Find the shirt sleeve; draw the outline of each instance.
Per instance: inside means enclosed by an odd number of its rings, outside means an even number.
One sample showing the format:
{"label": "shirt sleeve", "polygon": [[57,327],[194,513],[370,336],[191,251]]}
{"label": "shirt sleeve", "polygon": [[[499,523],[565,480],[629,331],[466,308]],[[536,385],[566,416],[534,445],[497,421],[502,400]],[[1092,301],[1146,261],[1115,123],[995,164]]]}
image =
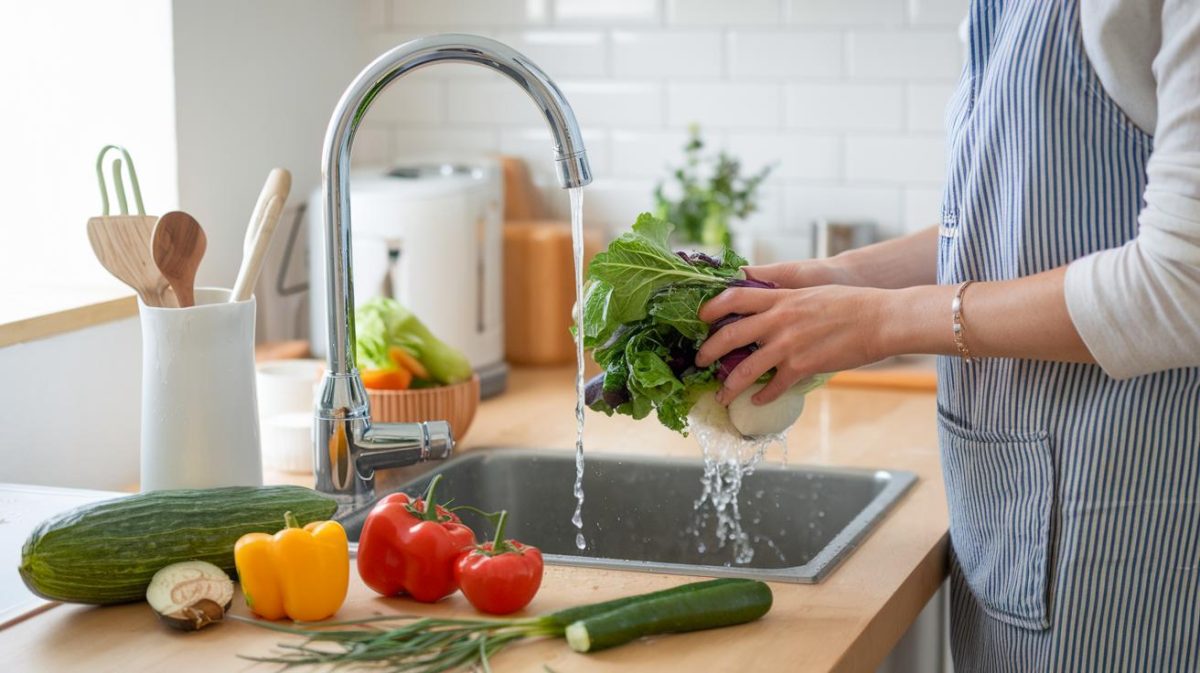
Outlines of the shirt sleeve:
{"label": "shirt sleeve", "polygon": [[1071,320],[1098,364],[1113,378],[1124,379],[1174,368],[1200,366],[1200,94],[1200,4],[1192,0],[1164,0],[1162,12],[1162,45],[1153,63],[1158,103],[1154,148],[1148,163],[1145,205],[1139,216],[1139,235],[1124,246],[1095,253],[1070,263],[1065,277],[1065,296]]}

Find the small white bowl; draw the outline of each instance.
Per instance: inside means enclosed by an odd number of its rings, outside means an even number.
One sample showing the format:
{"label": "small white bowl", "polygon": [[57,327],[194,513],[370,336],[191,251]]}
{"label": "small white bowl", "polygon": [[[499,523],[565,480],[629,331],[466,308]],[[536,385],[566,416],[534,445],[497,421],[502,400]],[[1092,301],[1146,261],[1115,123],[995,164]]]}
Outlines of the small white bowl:
{"label": "small white bowl", "polygon": [[325,361],[312,359],[287,359],[258,363],[256,380],[263,464],[264,469],[293,472],[312,472],[312,431],[314,400],[325,370]]}

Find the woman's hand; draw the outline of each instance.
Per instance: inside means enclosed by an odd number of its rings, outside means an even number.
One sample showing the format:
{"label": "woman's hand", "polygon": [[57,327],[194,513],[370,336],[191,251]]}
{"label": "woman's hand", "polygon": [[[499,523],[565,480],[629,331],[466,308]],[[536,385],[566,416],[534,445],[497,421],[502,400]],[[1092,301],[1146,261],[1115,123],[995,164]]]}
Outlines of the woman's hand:
{"label": "woman's hand", "polygon": [[[796,289],[731,288],[704,304],[698,316],[709,324],[731,314],[739,314],[745,317],[718,330],[708,338],[697,355],[696,364],[704,368],[735,348],[757,343],[759,348],[730,373],[717,397],[725,405],[772,368],[777,369],[771,381],[752,398],[757,405],[770,402],[796,383],[813,375],[857,367],[877,361],[889,355],[880,336],[888,290],[831,285]],[[751,267],[749,277],[781,283],[783,273],[759,277]],[[786,264],[756,269],[775,269]]]}
{"label": "woman's hand", "polygon": [[866,284],[847,268],[839,257],[785,262],[766,265],[742,267],[747,278],[762,281],[771,282],[781,288],[794,289],[827,285],[842,285],[861,286]]}

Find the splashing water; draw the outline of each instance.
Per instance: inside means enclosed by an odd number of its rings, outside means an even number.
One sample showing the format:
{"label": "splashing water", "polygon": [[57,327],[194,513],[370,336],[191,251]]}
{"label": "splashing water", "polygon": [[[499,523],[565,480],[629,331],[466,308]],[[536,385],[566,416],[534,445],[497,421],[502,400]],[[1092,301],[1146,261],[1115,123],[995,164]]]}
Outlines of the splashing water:
{"label": "splashing water", "polygon": [[586,549],[586,542],[582,532],[583,527],[582,510],[584,499],[583,483],[584,467],[584,449],[583,440],[585,416],[585,373],[583,317],[583,244],[582,187],[569,189],[574,262],[576,298],[575,311],[577,371],[576,376],[576,420],[577,424],[576,443],[576,476],[574,486],[574,493],[577,503],[572,522],[577,529],[576,545],[579,550]]}
{"label": "splashing water", "polygon": [[[692,417],[689,430],[701,448],[704,462],[704,472],[701,478],[702,492],[695,505],[698,517],[693,531],[698,538],[712,513],[716,519],[716,536],[719,548],[732,547],[734,563],[740,565],[749,564],[754,558],[754,541],[762,541],[758,535],[754,539],[743,529],[739,504],[739,498],[744,478],[753,472],[771,446],[778,442],[786,453],[786,434],[774,435],[757,438],[748,438],[731,433],[727,429],[706,424]],[[704,543],[700,541],[698,549],[702,554],[708,551]],[[782,557],[781,553],[769,539],[765,542]]]}

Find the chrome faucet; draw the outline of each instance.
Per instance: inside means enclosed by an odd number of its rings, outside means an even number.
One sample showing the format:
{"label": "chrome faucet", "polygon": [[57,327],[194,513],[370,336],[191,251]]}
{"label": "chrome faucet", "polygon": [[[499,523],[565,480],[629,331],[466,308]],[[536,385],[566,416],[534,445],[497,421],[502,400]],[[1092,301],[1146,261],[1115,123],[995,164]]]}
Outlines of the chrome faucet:
{"label": "chrome faucet", "polygon": [[328,368],[315,409],[314,440],[316,489],[336,496],[343,505],[362,506],[374,499],[375,470],[408,465],[431,459],[444,459],[453,451],[454,439],[446,421],[411,423],[371,423],[366,393],[355,364],[354,303],[352,277],[349,174],[352,143],[358,126],[378,94],[393,81],[415,69],[442,62],[471,63],[503,73],[528,93],[548,123],[554,139],[556,175],[562,188],[583,187],[591,182],[591,172],[576,119],[562,92],[538,66],[506,45],[480,36],[448,34],[420,38],[390,49],[365,68],[348,87],[335,108],[326,133],[322,158],[328,324]]}

